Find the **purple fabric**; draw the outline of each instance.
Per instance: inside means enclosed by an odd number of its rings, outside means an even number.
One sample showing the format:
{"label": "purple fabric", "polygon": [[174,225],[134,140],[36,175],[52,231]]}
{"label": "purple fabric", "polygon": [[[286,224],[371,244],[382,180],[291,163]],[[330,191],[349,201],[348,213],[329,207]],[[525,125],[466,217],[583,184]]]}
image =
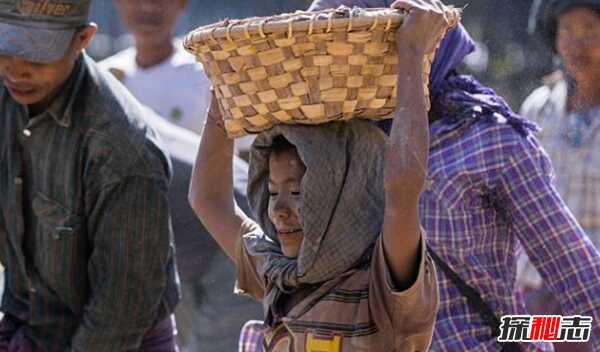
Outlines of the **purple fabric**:
{"label": "purple fabric", "polygon": [[520,133],[525,135],[531,131],[537,131],[537,126],[516,114],[508,105],[503,98],[499,97],[492,89],[484,86],[473,76],[456,74],[455,70],[463,61],[466,56],[474,51],[475,43],[463,26],[459,25],[447,33],[440,44],[433,62],[430,77],[430,92],[432,103],[432,112],[434,116],[442,120],[442,124],[450,126],[462,119],[483,118],[492,121],[506,122],[513,127]]}
{"label": "purple fabric", "polygon": [[[174,316],[171,316],[158,324],[144,336],[141,346],[135,351],[142,352],[179,352],[175,340],[176,332]],[[7,314],[3,318],[0,322],[0,352],[34,352],[35,350],[30,342],[25,335],[25,328],[21,321]]]}
{"label": "purple fabric", "polygon": [[[526,314],[523,301],[514,288],[518,251],[525,250],[551,290],[563,305],[563,313],[571,315],[592,315],[595,321],[600,319],[600,308],[595,298],[600,294],[600,285],[595,277],[600,274],[600,257],[554,188],[550,161],[530,132],[537,130],[537,126],[513,112],[504,100],[491,89],[482,85],[473,77],[452,72],[459,63],[459,58],[467,51],[469,39],[458,36],[447,36],[437,58],[441,60],[445,57],[454,61],[445,65],[436,77],[444,76],[439,86],[432,90],[432,113],[439,119],[430,126],[431,143],[428,167],[428,186],[420,200],[421,223],[429,235],[429,243],[464,280],[474,287],[498,314]],[[440,275],[440,306],[432,347],[435,351],[497,351],[497,345],[475,311],[465,303],[457,289],[444,275]],[[523,351],[551,351],[549,344],[537,343],[523,346]],[[600,327],[594,330],[595,339],[599,337]]]}
{"label": "purple fabric", "polygon": [[179,352],[175,340],[176,332],[174,315],[172,315],[156,325],[156,326],[145,335],[143,339],[140,348],[136,351],[141,352]]}
{"label": "purple fabric", "polygon": [[439,96],[442,83],[449,73],[462,63],[465,57],[475,50],[475,43],[463,26],[460,24],[448,32],[444,37],[437,50],[431,69],[429,85],[431,97],[434,100]]}
{"label": "purple fabric", "polygon": [[22,328],[19,320],[7,314],[6,314],[0,322],[0,352],[33,352],[34,350],[25,336],[25,330]]}
{"label": "purple fabric", "polygon": [[[523,300],[515,289],[516,260],[520,252],[524,249],[567,315],[588,315],[600,322],[600,255],[589,240],[555,189],[552,179],[552,168],[548,157],[531,133],[537,127],[513,112],[502,98],[470,76],[457,75],[452,72],[469,52],[469,38],[450,32],[445,38],[434,63],[432,75],[432,106],[439,119],[430,125],[431,144],[428,165],[428,182],[419,202],[419,214],[430,245],[464,280],[474,287],[498,315],[527,314]],[[499,346],[476,312],[469,306],[454,285],[440,272],[439,277],[440,304],[431,350],[441,352],[470,351],[497,352]],[[523,345],[523,351],[553,351],[552,346],[544,343]],[[595,351],[600,351],[600,324],[594,324],[592,336]],[[358,2],[368,5],[379,1],[320,1],[316,4],[330,3],[351,5]],[[442,80],[439,89],[436,82],[440,76]]]}
{"label": "purple fabric", "polygon": [[[557,299],[561,302],[565,315],[592,315],[596,322],[600,317],[600,307],[596,298],[600,293],[600,284],[596,278],[600,275],[600,256],[582,230],[554,188],[550,160],[530,132],[537,130],[537,126],[513,112],[503,99],[491,89],[482,85],[473,77],[452,72],[454,64],[444,66],[449,71],[433,94],[432,113],[439,119],[430,126],[431,143],[428,167],[428,186],[421,196],[419,213],[430,244],[457,273],[462,278],[477,290],[494,311],[501,315],[526,313],[523,300],[516,292],[514,285],[518,253],[524,249]],[[498,346],[474,310],[466,304],[457,289],[444,275],[440,275],[440,305],[432,346],[434,351],[497,351]],[[448,55],[455,58],[460,57],[460,48],[465,42],[465,38],[454,37],[459,43],[455,46],[450,39],[443,50],[456,51],[457,55],[442,53],[438,58]],[[552,346],[542,343],[523,345],[523,351],[552,351]],[[600,325],[593,331],[594,339],[600,338]]]}
{"label": "purple fabric", "polygon": [[[459,25],[447,33],[440,44],[433,62],[430,77],[430,91],[432,102],[432,113],[451,129],[454,124],[461,119],[482,118],[495,122],[506,122],[524,136],[531,131],[537,131],[538,127],[531,122],[521,117],[510,108],[503,98],[497,95],[491,88],[483,86],[475,77],[468,75],[457,75],[454,70],[462,63],[465,57],[475,50],[474,41],[463,26]],[[385,121],[388,129],[391,122]]]}
{"label": "purple fabric", "polygon": [[238,352],[259,352],[263,351],[264,325],[262,321],[254,320],[250,320],[244,324],[241,330],[238,347]]}
{"label": "purple fabric", "polygon": [[508,105],[503,98],[497,95],[491,88],[481,85],[475,77],[468,75],[462,75],[452,74],[440,83],[439,90],[432,104],[432,113],[437,117],[451,130],[455,123],[463,119],[475,118],[476,119],[482,118],[494,122],[505,122],[517,130],[520,134],[525,135],[532,131],[537,131],[539,128],[532,122],[515,113]]}
{"label": "purple fabric", "polygon": [[[419,212],[429,245],[467,282],[478,291],[498,315],[527,314],[524,303],[515,286],[516,262],[520,251],[525,250],[549,289],[561,304],[565,315],[591,315],[595,321],[600,321],[600,256],[556,191],[552,181],[552,169],[549,159],[531,133],[524,137],[508,124],[484,119],[461,119],[452,124],[446,121],[433,122],[430,129],[431,143],[428,164],[427,186],[420,198]],[[460,293],[448,278],[439,272],[440,303],[431,350],[441,352],[470,351],[497,352],[498,346],[476,311],[466,304]],[[523,346],[523,351],[553,351],[550,345],[537,343]],[[594,351],[600,351],[600,323],[593,327]]]}

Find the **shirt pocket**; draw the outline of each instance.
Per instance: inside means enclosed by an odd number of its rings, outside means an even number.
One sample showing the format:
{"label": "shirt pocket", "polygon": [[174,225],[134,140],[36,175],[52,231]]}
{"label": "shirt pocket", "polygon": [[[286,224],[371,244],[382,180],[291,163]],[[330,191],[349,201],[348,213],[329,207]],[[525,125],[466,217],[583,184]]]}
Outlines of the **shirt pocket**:
{"label": "shirt pocket", "polygon": [[54,241],[62,241],[72,239],[80,233],[82,228],[83,218],[75,214],[60,203],[41,193],[38,193],[33,200],[33,211],[37,217],[38,221],[38,227],[43,235]]}
{"label": "shirt pocket", "polygon": [[35,251],[32,255],[32,264],[35,268],[34,284],[41,295],[59,296],[62,302],[69,302],[70,309],[74,312],[81,312],[84,302],[82,292],[86,292],[87,282],[87,265],[89,253],[86,231],[85,218],[77,214],[58,201],[38,192],[34,197],[32,204],[32,209],[37,219],[34,247]]}
{"label": "shirt pocket", "polygon": [[478,229],[491,226],[492,223],[500,223],[505,224],[509,218],[509,213],[502,197],[496,188],[481,179],[481,178],[465,173],[450,174],[438,175],[429,179],[426,188],[427,198],[436,204],[436,209],[443,214],[454,223],[454,228],[474,229]]}
{"label": "shirt pocket", "polygon": [[430,176],[426,183],[426,190],[435,201],[448,211],[455,212],[471,212],[482,208],[486,190],[482,183],[471,175],[465,172],[449,173],[438,172]]}

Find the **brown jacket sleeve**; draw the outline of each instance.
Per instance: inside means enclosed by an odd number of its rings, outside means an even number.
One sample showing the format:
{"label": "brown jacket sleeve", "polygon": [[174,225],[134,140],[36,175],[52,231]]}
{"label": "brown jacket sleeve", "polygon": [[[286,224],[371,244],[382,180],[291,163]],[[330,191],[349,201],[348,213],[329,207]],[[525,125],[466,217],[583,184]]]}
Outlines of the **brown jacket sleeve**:
{"label": "brown jacket sleeve", "polygon": [[385,258],[382,239],[378,239],[371,264],[370,287],[369,303],[374,317],[380,329],[386,330],[385,336],[390,336],[396,351],[427,351],[431,341],[439,300],[436,271],[433,262],[426,252],[425,247],[425,242],[422,235],[421,244],[420,266],[416,280],[407,290],[398,291],[393,287],[390,273]]}
{"label": "brown jacket sleeve", "polygon": [[244,237],[249,236],[260,231],[261,231],[260,226],[251,220],[247,220],[240,226],[240,235],[237,242],[236,249],[236,282],[234,290],[236,294],[246,295],[251,297],[258,301],[261,301],[264,295],[265,289],[265,284],[263,279],[257,270],[257,263],[252,256],[249,255],[244,242]]}

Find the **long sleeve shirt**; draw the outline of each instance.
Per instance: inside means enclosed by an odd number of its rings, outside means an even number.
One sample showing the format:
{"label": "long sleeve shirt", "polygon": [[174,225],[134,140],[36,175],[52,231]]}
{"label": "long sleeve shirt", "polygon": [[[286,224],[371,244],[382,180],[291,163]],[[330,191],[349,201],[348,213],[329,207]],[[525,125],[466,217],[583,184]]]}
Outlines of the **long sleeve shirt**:
{"label": "long sleeve shirt", "polygon": [[556,83],[545,85],[535,90],[523,104],[521,114],[539,124],[542,129],[537,136],[551,159],[556,175],[556,184],[558,190],[580,224],[597,248],[600,248],[600,105],[586,111],[574,112],[567,111],[567,82],[562,79]]}
{"label": "long sleeve shirt", "polygon": [[[594,345],[594,352],[600,350],[600,275],[600,256],[559,195],[553,183],[554,176],[550,161],[533,135],[523,136],[508,124],[467,118],[452,125],[436,122],[431,125],[431,140],[427,187],[420,199],[421,224],[429,234],[429,243],[463,280],[476,289],[498,316],[527,314],[522,298],[515,288],[516,264],[520,252],[524,250],[560,303],[564,315],[585,315],[593,318],[591,339]],[[483,324],[477,312],[469,305],[445,274],[439,276],[441,302],[432,347],[436,351],[500,351],[499,345],[491,335],[490,329]],[[548,343],[523,344],[523,351],[553,351]]]}
{"label": "long sleeve shirt", "polygon": [[[338,277],[315,286],[301,298],[291,298],[288,311],[276,326],[266,327],[259,332],[263,336],[261,348],[256,345],[256,334],[247,334],[242,341],[242,348],[258,348],[257,351],[300,352],[322,351],[351,352],[383,351],[390,352],[416,352],[427,351],[431,340],[438,301],[438,293],[436,269],[426,251],[424,238],[421,239],[421,251],[418,271],[415,282],[408,288],[399,291],[394,287],[384,253],[381,236],[375,243],[369,264],[349,270]],[[242,224],[236,250],[236,291],[262,302],[267,284],[259,271],[264,259],[250,255],[246,243],[265,235],[260,226],[251,220]]]}
{"label": "long sleeve shirt", "polygon": [[0,86],[0,226],[0,258],[6,269],[6,287],[0,310],[21,320],[26,335],[37,351],[116,351],[135,350],[152,327],[171,314],[179,298],[167,193],[170,174],[170,164],[150,129],[142,123],[143,108],[109,73],[98,69],[92,60],[82,55],[69,79],[57,97],[45,112],[30,118],[27,108],[15,102],[4,87]]}

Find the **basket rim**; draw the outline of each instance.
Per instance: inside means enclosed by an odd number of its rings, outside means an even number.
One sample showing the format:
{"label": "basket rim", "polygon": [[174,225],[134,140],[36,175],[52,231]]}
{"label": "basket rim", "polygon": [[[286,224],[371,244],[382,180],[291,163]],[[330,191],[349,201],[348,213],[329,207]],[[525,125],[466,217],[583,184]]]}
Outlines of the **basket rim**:
{"label": "basket rim", "polygon": [[[287,97],[310,94],[299,88],[284,96],[260,95],[265,89],[273,92],[283,84],[287,86],[303,77],[290,75],[273,82],[267,79],[265,66],[280,65],[285,56],[292,55],[296,58],[305,55],[302,48],[297,52],[281,49],[298,43],[297,38],[307,36],[310,41],[326,41],[327,45],[320,46],[318,50],[328,50],[326,56],[347,55],[347,43],[336,49],[328,44],[346,40],[362,42],[372,35],[376,35],[374,46],[365,47],[365,55],[381,54],[378,50],[386,51],[390,42],[396,42],[389,32],[397,29],[408,15],[409,11],[389,8],[340,7],[316,12],[302,11],[265,17],[254,17],[243,19],[225,20],[196,28],[187,34],[183,43],[186,50],[195,56],[198,61],[208,66],[207,73],[214,86],[229,138],[258,132],[280,123],[303,124],[317,124],[338,119],[363,118],[356,109],[358,100],[363,101],[362,108],[372,112],[375,120],[385,118],[393,113],[388,103],[390,98],[353,93],[354,104],[340,106],[340,99],[331,99],[331,93],[328,99],[307,102],[287,103],[271,107],[266,105]],[[459,23],[462,10],[453,6],[445,6],[444,17],[450,28]],[[435,53],[434,51],[423,58],[422,75],[428,76]],[[249,67],[257,69],[244,78],[234,77],[234,72],[245,71],[248,57],[252,60]],[[304,61],[296,59],[288,62],[289,70],[300,70]],[[389,90],[391,85],[377,80],[368,84]],[[352,74],[361,76],[382,74],[363,70]],[[423,77],[423,86],[428,103],[429,94],[427,84],[427,77]],[[360,83],[352,83],[353,88],[366,88],[361,79]],[[318,65],[331,65],[332,60],[320,60]],[[251,86],[250,82],[265,80],[264,84]],[[309,49],[314,58],[326,58]],[[319,91],[337,87],[333,84],[324,88],[319,85]],[[299,119],[293,112],[299,113],[299,108],[305,119]],[[327,103],[337,104],[328,112]],[[332,116],[331,111],[341,112],[338,117]],[[250,94],[258,94],[256,99],[249,99]],[[378,45],[379,41],[386,42],[386,46]],[[323,73],[319,70],[316,75],[320,78]],[[354,59],[355,64],[361,66],[359,60]],[[263,68],[263,73],[258,72],[258,68]],[[228,91],[234,85],[236,90]],[[309,65],[315,65],[309,60]]]}
{"label": "basket rim", "polygon": [[199,27],[191,31],[185,38],[185,47],[192,46],[209,41],[216,42],[220,40],[236,41],[242,39],[250,39],[258,35],[264,39],[269,35],[285,33],[291,38],[294,32],[308,32],[308,34],[328,33],[335,29],[344,28],[348,31],[369,29],[373,30],[380,25],[385,25],[386,31],[400,24],[407,15],[407,11],[388,8],[366,8],[341,6],[337,8],[313,12],[307,11],[297,11],[293,13],[262,17],[255,17],[243,19],[228,19],[208,25]]}

